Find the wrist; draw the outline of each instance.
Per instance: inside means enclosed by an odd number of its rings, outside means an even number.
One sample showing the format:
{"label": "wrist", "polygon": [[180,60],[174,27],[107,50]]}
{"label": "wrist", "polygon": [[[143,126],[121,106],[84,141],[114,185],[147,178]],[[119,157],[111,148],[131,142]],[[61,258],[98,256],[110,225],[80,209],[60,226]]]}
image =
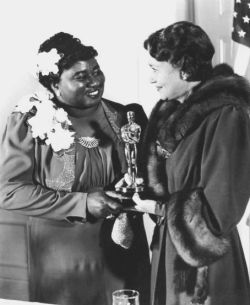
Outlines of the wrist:
{"label": "wrist", "polygon": [[162,202],[162,201],[158,201],[156,202],[155,211],[155,215],[164,217],[165,215],[165,203]]}

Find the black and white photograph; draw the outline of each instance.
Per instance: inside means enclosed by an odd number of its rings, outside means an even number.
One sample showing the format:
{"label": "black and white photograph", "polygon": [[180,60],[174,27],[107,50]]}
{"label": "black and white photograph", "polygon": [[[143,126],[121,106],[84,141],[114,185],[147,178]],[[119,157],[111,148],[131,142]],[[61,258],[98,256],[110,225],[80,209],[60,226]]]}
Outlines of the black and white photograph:
{"label": "black and white photograph", "polygon": [[250,0],[70,0],[3,0],[0,5],[0,77],[1,91],[0,114],[0,305],[231,305],[250,305]]}

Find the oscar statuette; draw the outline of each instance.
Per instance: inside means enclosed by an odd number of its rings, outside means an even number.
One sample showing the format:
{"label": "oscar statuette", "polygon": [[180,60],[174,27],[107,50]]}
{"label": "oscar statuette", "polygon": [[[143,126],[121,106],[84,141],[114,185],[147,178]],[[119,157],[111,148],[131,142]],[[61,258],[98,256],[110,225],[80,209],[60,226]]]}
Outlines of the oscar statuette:
{"label": "oscar statuette", "polygon": [[121,127],[121,136],[125,146],[125,155],[128,168],[127,172],[125,176],[126,183],[121,185],[117,184],[115,188],[117,192],[119,192],[127,195],[130,197],[132,197],[134,193],[142,192],[144,190],[144,186],[142,184],[138,184],[138,180],[140,180],[137,175],[138,175],[138,171],[137,160],[138,150],[137,146],[140,140],[141,131],[141,127],[135,122],[135,113],[132,111],[128,111],[127,114],[128,123]]}

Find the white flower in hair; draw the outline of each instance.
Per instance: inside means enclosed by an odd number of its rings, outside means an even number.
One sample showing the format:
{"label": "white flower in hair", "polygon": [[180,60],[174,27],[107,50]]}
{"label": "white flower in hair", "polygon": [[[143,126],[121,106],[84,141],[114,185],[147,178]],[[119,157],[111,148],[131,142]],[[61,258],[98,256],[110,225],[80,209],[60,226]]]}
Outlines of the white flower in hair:
{"label": "white flower in hair", "polygon": [[15,107],[14,112],[18,112],[25,113],[29,112],[35,107],[35,113],[32,117],[27,120],[28,124],[30,125],[33,138],[38,138],[41,140],[45,140],[46,145],[51,145],[52,149],[56,152],[64,149],[68,149],[75,141],[75,132],[69,129],[72,124],[70,120],[69,120],[67,112],[61,108],[58,108],[52,101],[53,94],[47,90],[45,90],[40,92],[28,95],[21,99],[17,106]]}
{"label": "white flower in hair", "polygon": [[38,53],[37,58],[38,56],[37,60],[38,74],[39,72],[43,75],[49,75],[51,72],[55,74],[58,73],[59,69],[58,68],[58,63],[61,58],[61,56],[60,56],[55,48],[53,48],[48,52],[44,52]]}

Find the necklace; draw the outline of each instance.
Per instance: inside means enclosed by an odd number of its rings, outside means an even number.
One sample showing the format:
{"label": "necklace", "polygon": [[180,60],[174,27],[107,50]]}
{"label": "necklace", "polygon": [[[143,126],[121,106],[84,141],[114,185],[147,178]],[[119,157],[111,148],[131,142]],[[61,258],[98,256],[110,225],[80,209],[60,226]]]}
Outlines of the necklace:
{"label": "necklace", "polygon": [[100,140],[94,137],[79,137],[78,140],[79,143],[84,147],[89,149],[92,148],[98,147],[99,145]]}

